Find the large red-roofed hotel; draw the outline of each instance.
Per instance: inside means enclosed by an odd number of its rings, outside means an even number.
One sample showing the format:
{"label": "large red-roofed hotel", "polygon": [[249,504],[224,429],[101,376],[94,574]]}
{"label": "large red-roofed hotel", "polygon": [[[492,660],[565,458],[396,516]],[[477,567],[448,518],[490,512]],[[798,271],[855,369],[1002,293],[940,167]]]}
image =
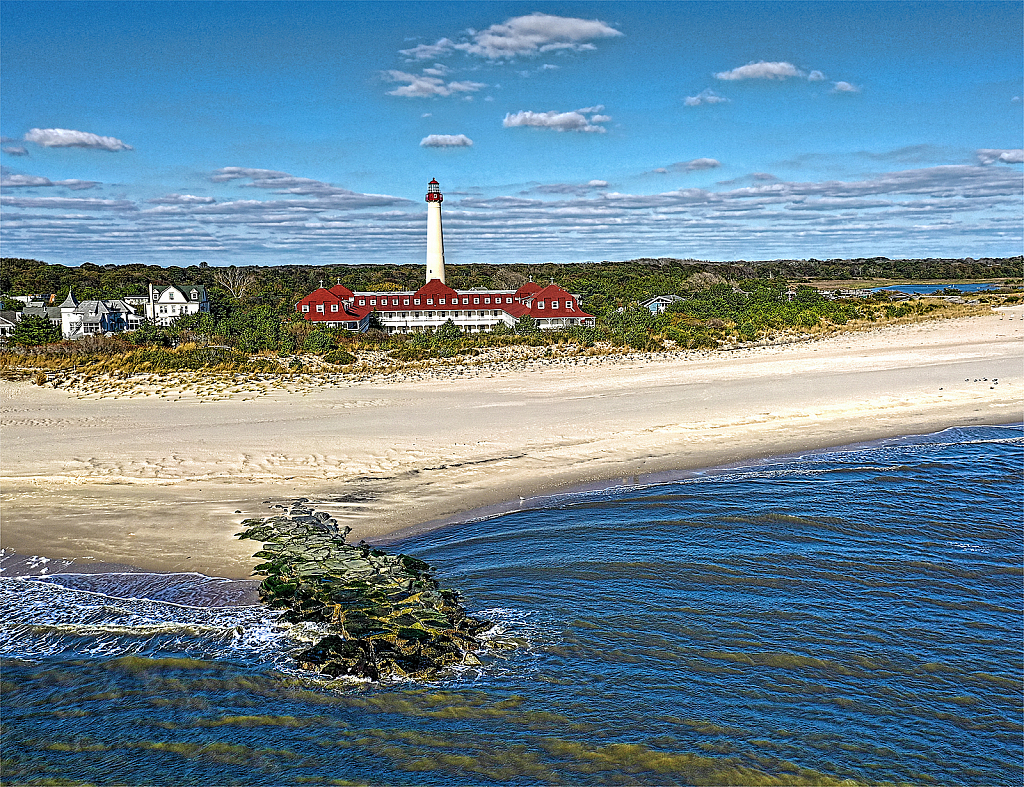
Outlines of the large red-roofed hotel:
{"label": "large red-roofed hotel", "polygon": [[444,284],[444,261],[440,206],[443,199],[436,180],[431,180],[426,197],[428,206],[427,283],[416,292],[354,292],[339,284],[327,289],[321,287],[301,300],[296,307],[306,320],[356,331],[366,331],[372,313],[376,313],[385,330],[390,333],[418,332],[439,327],[450,319],[464,331],[475,332],[490,330],[500,323],[512,326],[524,315],[532,316],[540,329],[552,330],[578,326],[593,326],[594,317],[580,309],[579,298],[553,283],[545,286],[530,282],[515,290],[483,290],[457,291]]}

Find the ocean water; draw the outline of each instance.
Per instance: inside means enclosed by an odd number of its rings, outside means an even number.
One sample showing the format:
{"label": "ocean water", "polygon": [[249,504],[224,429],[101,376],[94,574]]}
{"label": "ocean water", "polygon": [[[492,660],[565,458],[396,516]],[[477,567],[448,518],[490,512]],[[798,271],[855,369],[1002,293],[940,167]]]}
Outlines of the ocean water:
{"label": "ocean water", "polygon": [[248,585],[187,574],[50,575],[33,578],[0,577],[3,784],[289,785],[310,784],[860,784],[1019,785],[1022,781],[1022,501],[1022,429],[1017,426],[969,428],[689,475],[674,483],[565,496],[549,505],[416,537],[394,547],[434,563],[444,584],[462,590],[472,611],[498,622],[494,637],[516,647],[492,649],[483,666],[452,674],[438,684],[329,683],[296,671],[289,660],[303,634],[276,626],[275,615],[240,602]]}

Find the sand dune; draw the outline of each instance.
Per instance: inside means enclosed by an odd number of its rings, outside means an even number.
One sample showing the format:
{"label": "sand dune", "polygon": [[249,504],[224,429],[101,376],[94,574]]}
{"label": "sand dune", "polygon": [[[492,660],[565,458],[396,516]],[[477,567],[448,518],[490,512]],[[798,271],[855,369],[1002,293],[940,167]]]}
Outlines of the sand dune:
{"label": "sand dune", "polygon": [[253,545],[232,538],[242,517],[267,514],[267,501],[301,496],[319,500],[360,538],[383,540],[412,527],[451,521],[480,506],[506,511],[580,484],[638,480],[656,474],[967,424],[1023,421],[1022,372],[1024,309],[1017,307],[985,316],[885,328],[806,343],[683,358],[644,358],[514,369],[488,368],[472,375],[368,382],[296,392],[277,390],[257,398],[240,394],[218,401],[154,399],[81,399],[65,391],[5,381],[0,388],[0,466],[2,470],[2,546],[20,553],[128,564],[155,570],[195,570],[222,576],[248,576]]}

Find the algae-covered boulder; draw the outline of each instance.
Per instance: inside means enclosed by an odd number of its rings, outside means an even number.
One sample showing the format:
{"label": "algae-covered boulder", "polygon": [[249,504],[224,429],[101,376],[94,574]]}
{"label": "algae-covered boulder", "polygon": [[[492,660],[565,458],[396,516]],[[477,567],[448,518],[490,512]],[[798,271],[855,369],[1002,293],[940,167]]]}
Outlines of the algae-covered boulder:
{"label": "algae-covered boulder", "polygon": [[253,573],[265,575],[258,592],[262,601],[271,607],[284,610],[282,618],[291,623],[312,623],[329,633],[295,657],[302,667],[333,677],[347,676],[377,680],[393,677],[431,678],[452,665],[481,663],[473,652],[482,646],[478,636],[492,624],[468,617],[457,592],[440,587],[427,563],[407,555],[393,555],[364,544],[346,544],[349,527],[342,531],[326,513],[311,511],[301,499],[282,515],[242,522],[247,528],[236,536],[263,542],[263,548],[253,556],[265,561]]}

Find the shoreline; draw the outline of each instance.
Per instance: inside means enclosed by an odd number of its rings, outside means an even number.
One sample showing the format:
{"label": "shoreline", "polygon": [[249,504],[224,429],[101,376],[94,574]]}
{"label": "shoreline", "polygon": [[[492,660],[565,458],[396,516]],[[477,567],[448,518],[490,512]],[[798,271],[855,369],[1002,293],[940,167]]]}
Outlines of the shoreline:
{"label": "shoreline", "polygon": [[371,543],[393,543],[417,533],[518,509],[518,502],[675,474],[963,426],[1024,421],[1021,370],[1024,308],[1016,307],[988,315],[838,335],[807,343],[749,348],[715,356],[660,359],[630,358],[586,365],[549,365],[526,370],[486,368],[441,379],[355,382],[347,386],[200,403],[131,399],[81,400],[65,391],[2,382],[2,546],[20,554],[130,565],[145,571],[187,571],[239,579],[251,576],[253,549],[233,538],[243,518],[269,516],[272,503],[306,497]]}

